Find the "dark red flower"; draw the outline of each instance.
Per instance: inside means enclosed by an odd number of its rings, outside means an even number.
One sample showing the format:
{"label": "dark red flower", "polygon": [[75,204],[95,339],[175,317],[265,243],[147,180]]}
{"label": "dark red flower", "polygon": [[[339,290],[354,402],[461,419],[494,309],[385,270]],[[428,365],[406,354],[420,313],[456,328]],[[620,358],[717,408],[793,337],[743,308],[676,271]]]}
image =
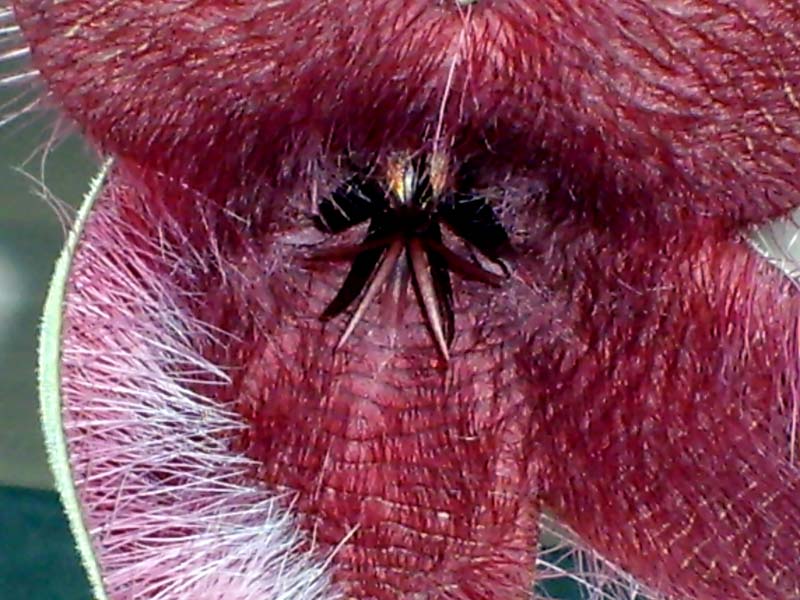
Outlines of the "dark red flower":
{"label": "dark red flower", "polygon": [[[337,589],[347,598],[526,598],[532,593],[540,514],[553,515],[602,555],[666,598],[783,600],[800,597],[800,472],[795,461],[800,333],[796,284],[758,255],[747,240],[748,228],[800,206],[800,4],[775,0],[479,0],[475,3],[299,0],[16,0],[12,6],[51,97],[114,162],[81,235],[67,288],[61,362],[65,421],[76,487],[110,598],[326,598]],[[451,281],[454,322],[448,361],[431,338],[432,303],[420,311],[400,262],[345,343],[338,344],[345,320],[319,320],[348,272],[347,260],[318,260],[366,240],[358,226],[335,233],[314,226],[322,203],[356,175],[390,188],[392,166],[403,155],[446,157],[442,190],[464,190],[490,207],[508,236],[509,252],[493,257],[506,270],[498,287],[455,273]],[[446,233],[442,244],[470,263],[481,256]],[[436,288],[442,314],[447,294]]]}

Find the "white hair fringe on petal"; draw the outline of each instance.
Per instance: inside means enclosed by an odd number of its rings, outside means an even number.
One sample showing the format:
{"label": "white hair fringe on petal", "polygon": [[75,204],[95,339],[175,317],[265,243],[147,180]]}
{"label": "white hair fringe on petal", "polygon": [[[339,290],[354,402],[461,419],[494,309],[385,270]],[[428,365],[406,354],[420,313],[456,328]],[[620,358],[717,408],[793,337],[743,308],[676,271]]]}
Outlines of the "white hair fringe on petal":
{"label": "white hair fringe on petal", "polygon": [[[53,280],[43,329],[40,371],[45,432],[54,473],[97,598],[258,600],[329,599],[337,597],[328,584],[325,559],[319,559],[295,527],[287,498],[244,483],[256,465],[229,446],[230,435],[245,426],[239,416],[193,390],[197,387],[225,384],[225,372],[202,358],[193,344],[217,333],[188,318],[180,306],[181,291],[165,288],[151,272],[146,259],[171,260],[150,247],[143,253],[126,251],[125,227],[109,213],[97,214],[90,210],[102,186],[99,179],[86,201]],[[92,323],[91,331],[76,331],[80,341],[61,347],[61,328],[68,322]],[[86,219],[106,220],[103,240],[82,234]],[[78,240],[87,272],[70,268]],[[104,279],[84,286],[85,276]],[[68,401],[80,397],[80,406]],[[179,257],[187,269],[186,257]]]}
{"label": "white hair fringe on petal", "polygon": [[30,52],[20,31],[14,20],[14,13],[9,2],[0,0],[0,93],[3,99],[0,105],[0,131],[10,124],[34,112],[41,104],[43,96],[38,86],[38,71],[30,65]]}

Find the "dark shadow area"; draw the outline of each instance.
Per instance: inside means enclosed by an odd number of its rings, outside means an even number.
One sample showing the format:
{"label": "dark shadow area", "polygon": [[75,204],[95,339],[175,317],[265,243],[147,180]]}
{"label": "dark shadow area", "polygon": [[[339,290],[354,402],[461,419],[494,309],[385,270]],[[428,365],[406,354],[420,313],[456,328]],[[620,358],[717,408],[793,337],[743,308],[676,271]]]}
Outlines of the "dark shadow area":
{"label": "dark shadow area", "polygon": [[0,600],[87,600],[92,597],[59,501],[56,493],[12,487],[0,487],[0,568]]}

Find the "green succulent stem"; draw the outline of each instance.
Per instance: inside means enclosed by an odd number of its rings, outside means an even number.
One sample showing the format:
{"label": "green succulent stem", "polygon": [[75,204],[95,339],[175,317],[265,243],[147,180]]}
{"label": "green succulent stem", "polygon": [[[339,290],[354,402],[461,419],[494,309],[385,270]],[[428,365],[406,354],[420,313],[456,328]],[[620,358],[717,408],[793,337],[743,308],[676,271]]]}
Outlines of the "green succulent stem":
{"label": "green succulent stem", "polygon": [[95,556],[74,482],[63,420],[61,389],[61,355],[62,331],[65,297],[72,261],[84,227],[109,171],[111,161],[107,161],[92,182],[81,206],[66,243],[56,264],[45,303],[39,341],[38,377],[40,403],[40,416],[50,468],[76,544],[93,589],[96,600],[107,600],[107,595],[103,587],[100,567]]}

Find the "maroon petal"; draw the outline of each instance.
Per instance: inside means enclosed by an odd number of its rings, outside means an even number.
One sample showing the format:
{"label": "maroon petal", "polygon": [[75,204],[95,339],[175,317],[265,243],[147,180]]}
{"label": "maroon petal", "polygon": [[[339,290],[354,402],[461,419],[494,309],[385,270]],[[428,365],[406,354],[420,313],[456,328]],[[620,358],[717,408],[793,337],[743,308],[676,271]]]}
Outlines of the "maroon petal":
{"label": "maroon petal", "polygon": [[734,599],[785,599],[800,596],[800,471],[794,458],[797,448],[792,424],[798,412],[798,294],[795,286],[764,263],[746,244],[709,238],[692,251],[666,244],[660,256],[652,247],[637,260],[618,261],[602,280],[592,281],[592,297],[575,298],[588,318],[579,337],[585,344],[579,354],[562,354],[534,374],[536,387],[546,399],[540,415],[549,458],[547,491],[542,501],[602,553],[662,593],[701,600]]}
{"label": "maroon petal", "polygon": [[800,11],[791,4],[773,0],[729,3],[718,0],[667,1],[487,0],[466,8],[422,0],[398,3],[379,0],[302,2],[129,0],[121,3],[102,0],[16,0],[13,4],[33,51],[34,60],[57,99],[103,148],[166,172],[199,189],[223,196],[304,169],[309,160],[334,157],[343,149],[368,154],[396,147],[414,147],[436,131],[466,139],[486,139],[506,162],[549,164],[554,178],[571,183],[573,195],[607,213],[650,207],[658,219],[670,222],[679,217],[667,208],[721,215],[740,221],[774,216],[797,203],[800,55],[797,51]]}

